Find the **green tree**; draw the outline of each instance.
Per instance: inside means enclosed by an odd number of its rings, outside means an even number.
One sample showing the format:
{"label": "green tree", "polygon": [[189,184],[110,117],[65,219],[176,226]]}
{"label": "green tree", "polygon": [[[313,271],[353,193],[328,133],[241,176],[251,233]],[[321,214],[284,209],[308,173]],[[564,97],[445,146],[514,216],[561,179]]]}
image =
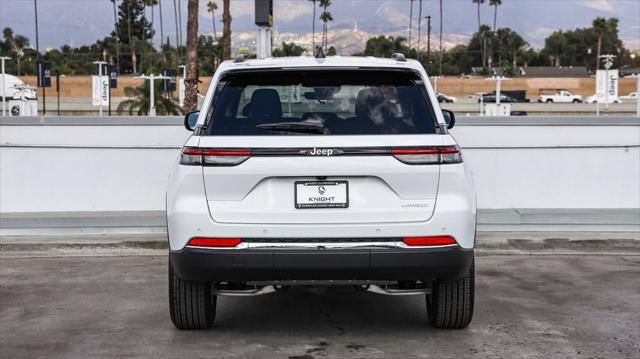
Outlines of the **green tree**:
{"label": "green tree", "polygon": [[561,54],[565,51],[567,44],[567,37],[563,31],[559,30],[554,32],[549,36],[545,40],[545,46],[543,52],[548,55],[551,65],[557,67],[561,66]]}
{"label": "green tree", "polygon": [[154,31],[151,24],[145,16],[144,11],[145,7],[149,2],[149,0],[123,0],[118,7],[118,20],[115,26],[115,29],[110,36],[117,37],[129,53],[131,62],[121,64],[121,66],[128,67],[133,73],[137,73],[137,56],[136,51],[140,49],[141,44],[148,42],[154,36]]}
{"label": "green tree", "polygon": [[[145,81],[143,85],[135,87],[124,87],[124,95],[129,98],[121,102],[118,106],[117,111],[120,112],[126,112],[130,115],[146,115],[149,113],[150,105],[150,81]],[[181,113],[181,111],[178,105],[175,101],[159,95],[161,92],[161,81],[154,81],[155,103],[156,111],[157,115],[177,115]]]}
{"label": "green tree", "polygon": [[3,52],[8,53],[16,62],[16,67],[15,71],[19,77],[21,74],[21,64],[22,60],[25,55],[25,51],[29,46],[29,39],[22,35],[15,35],[12,29],[8,27],[3,29],[3,36],[4,40],[1,47]]}
{"label": "green tree", "polygon": [[[609,18],[603,24],[601,20],[593,21],[595,26],[567,31],[557,31],[551,34],[545,41],[545,46],[541,53],[541,55],[551,60],[553,66],[585,66],[592,70],[597,69],[598,54],[612,54],[618,56],[614,62],[614,66],[620,66],[624,60],[620,55],[624,54],[626,50],[618,35],[618,18]],[[596,49],[600,43],[600,51]],[[593,52],[594,44],[596,48]]]}
{"label": "green tree", "polygon": [[508,28],[500,28],[495,33],[497,49],[493,49],[498,55],[498,63],[501,67],[503,64],[503,59],[509,59],[511,62],[511,73],[514,74],[517,67],[518,55],[522,53],[525,46],[527,46],[527,42],[516,32]]}
{"label": "green tree", "polygon": [[198,40],[198,51],[197,49],[198,57],[199,73],[209,75],[213,75],[222,58],[223,44],[219,41],[215,41],[212,36],[199,35]]}
{"label": "green tree", "polygon": [[380,36],[369,38],[366,43],[364,52],[360,55],[386,58],[390,57],[394,53],[400,53],[409,54],[409,48],[405,44],[407,40],[403,37],[396,37],[380,35]]}
{"label": "green tree", "polygon": [[290,43],[282,42],[281,47],[273,50],[272,55],[274,57],[293,57],[300,56],[304,53],[305,49],[299,46],[292,42]]}

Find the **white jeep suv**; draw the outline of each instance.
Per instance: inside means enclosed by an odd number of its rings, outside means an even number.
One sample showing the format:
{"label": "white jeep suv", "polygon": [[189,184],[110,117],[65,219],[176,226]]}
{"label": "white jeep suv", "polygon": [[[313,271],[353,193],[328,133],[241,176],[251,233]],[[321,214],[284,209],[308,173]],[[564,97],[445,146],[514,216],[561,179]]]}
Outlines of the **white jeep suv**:
{"label": "white jeep suv", "polygon": [[471,322],[474,303],[474,246],[476,222],[475,193],[459,147],[448,131],[456,121],[450,111],[441,111],[422,64],[397,53],[390,59],[355,57],[308,57],[253,60],[238,59],[222,63],[215,74],[200,112],[186,115],[185,126],[194,132],[183,147],[168,184],[166,208],[170,249],[169,260],[170,315],[175,326],[182,329],[208,328],[214,321],[217,295],[256,295],[283,290],[295,285],[312,286],[345,285],[382,294],[426,296],[428,319],[437,328],[464,328]]}

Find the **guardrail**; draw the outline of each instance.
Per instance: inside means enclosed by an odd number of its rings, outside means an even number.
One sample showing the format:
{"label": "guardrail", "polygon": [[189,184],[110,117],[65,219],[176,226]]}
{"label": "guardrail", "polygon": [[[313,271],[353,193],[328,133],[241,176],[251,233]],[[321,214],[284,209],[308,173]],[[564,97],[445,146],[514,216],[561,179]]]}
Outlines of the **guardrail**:
{"label": "guardrail", "polygon": [[[464,160],[471,168],[478,194],[479,219],[484,228],[530,227],[534,229],[569,229],[577,225],[584,229],[613,225],[612,229],[640,230],[640,119],[629,117],[499,117],[459,117],[452,133],[463,149]],[[16,228],[33,222],[36,228],[86,226],[90,223],[100,223],[108,227],[161,227],[167,175],[189,133],[182,127],[182,117],[33,117],[29,118],[0,118],[0,228]],[[137,223],[130,218],[141,218]]]}

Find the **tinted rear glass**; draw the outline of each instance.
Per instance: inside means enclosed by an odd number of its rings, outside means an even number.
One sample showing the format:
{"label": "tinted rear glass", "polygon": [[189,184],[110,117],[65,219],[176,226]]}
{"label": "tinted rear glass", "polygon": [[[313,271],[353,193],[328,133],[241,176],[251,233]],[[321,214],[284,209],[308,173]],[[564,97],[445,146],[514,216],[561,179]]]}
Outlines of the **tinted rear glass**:
{"label": "tinted rear glass", "polygon": [[423,81],[417,74],[407,71],[361,70],[307,70],[249,71],[230,73],[224,76],[218,84],[207,120],[205,134],[212,135],[298,135],[304,134],[345,135],[415,134],[436,134],[435,115],[427,96]]}

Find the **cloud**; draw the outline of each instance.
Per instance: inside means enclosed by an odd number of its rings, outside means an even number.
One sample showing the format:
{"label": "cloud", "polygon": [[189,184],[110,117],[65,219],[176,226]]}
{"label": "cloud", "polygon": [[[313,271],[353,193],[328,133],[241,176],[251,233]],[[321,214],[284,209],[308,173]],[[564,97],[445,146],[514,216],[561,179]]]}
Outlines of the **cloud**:
{"label": "cloud", "polygon": [[584,0],[582,4],[583,6],[596,10],[604,12],[612,13],[616,13],[613,5],[611,1],[609,0]]}

